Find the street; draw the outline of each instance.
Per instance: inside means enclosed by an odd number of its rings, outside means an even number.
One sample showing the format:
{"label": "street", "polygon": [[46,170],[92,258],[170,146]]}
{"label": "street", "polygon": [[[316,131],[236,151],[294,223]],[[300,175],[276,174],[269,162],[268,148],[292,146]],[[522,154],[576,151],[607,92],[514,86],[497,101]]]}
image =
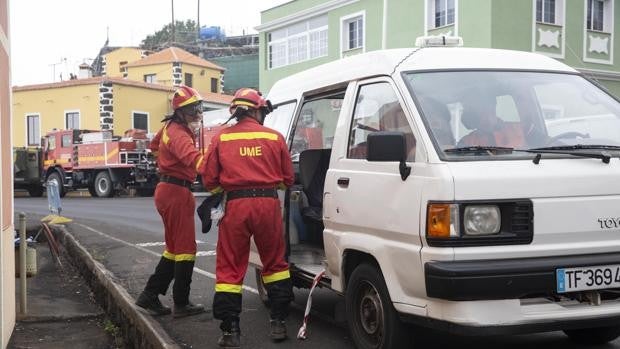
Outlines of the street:
{"label": "street", "polygon": [[[163,250],[163,235],[161,221],[154,207],[153,198],[133,198],[123,197],[103,199],[70,195],[62,200],[62,215],[75,220],[66,227],[95,258],[113,273],[118,282],[134,297],[140,292]],[[308,328],[308,338],[305,342],[294,339],[302,320],[308,294],[307,290],[295,290],[296,299],[287,324],[290,339],[278,345],[278,348],[308,347],[339,348],[354,348],[346,327],[343,298],[328,290],[318,289],[313,299],[313,311]],[[527,335],[484,338],[452,336],[425,330],[414,332],[414,346],[421,348],[460,348],[464,347],[495,348],[499,346],[505,348],[579,348],[560,332]],[[254,272],[251,268],[246,275],[241,319],[242,345],[247,348],[269,348],[276,347],[268,338],[268,311],[261,303],[257,294]],[[194,348],[217,348],[216,342],[219,335],[219,324],[210,313],[173,321],[172,317],[165,316],[158,319],[169,335],[183,346]],[[204,304],[210,309],[214,287],[216,232],[212,231],[207,235],[200,233],[199,222],[196,218],[197,229],[198,253],[190,298],[195,302]],[[49,214],[46,198],[15,197],[15,211],[42,216]],[[620,339],[610,344],[599,348],[620,348]],[[168,293],[162,300],[164,304],[171,305],[171,297]],[[197,198],[198,205],[202,198]]]}

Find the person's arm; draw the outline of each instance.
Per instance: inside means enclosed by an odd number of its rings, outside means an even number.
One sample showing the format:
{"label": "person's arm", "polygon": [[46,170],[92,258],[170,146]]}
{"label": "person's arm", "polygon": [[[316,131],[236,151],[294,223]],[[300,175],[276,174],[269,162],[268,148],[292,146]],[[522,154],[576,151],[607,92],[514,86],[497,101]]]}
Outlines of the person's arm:
{"label": "person's arm", "polygon": [[184,166],[191,167],[198,171],[204,160],[203,156],[198,149],[196,149],[194,140],[188,133],[178,130],[171,130],[168,128],[168,135],[170,139],[167,145],[172,153]]}

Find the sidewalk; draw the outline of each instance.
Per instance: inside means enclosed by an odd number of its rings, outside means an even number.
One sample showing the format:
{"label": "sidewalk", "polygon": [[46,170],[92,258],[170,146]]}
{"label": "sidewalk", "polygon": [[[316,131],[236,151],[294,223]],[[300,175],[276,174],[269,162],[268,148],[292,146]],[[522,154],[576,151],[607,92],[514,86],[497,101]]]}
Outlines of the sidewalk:
{"label": "sidewalk", "polygon": [[[16,277],[16,300],[17,322],[7,348],[69,348],[73,349],[102,348],[123,348],[121,337],[115,338],[119,333],[118,328],[106,318],[105,314],[93,300],[91,291],[77,270],[64,254],[60,254],[62,266],[61,268],[53,258],[45,239],[39,241],[35,246],[37,253],[37,274],[27,279],[27,311],[26,316],[20,315],[20,278]],[[32,217],[28,217],[28,236],[35,235],[39,228],[38,221]]]}

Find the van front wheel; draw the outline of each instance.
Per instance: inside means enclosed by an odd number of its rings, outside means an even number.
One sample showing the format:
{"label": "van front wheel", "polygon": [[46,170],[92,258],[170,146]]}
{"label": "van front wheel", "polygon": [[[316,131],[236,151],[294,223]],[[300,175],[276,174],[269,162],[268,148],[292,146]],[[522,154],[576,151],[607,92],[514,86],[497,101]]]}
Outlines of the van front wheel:
{"label": "van front wheel", "polygon": [[613,326],[609,327],[605,327],[591,328],[571,330],[564,330],[564,333],[574,342],[579,344],[590,345],[604,344],[612,341],[619,337],[620,337],[620,326]]}
{"label": "van front wheel", "polygon": [[353,271],[347,286],[345,299],[346,305],[346,316],[351,336],[358,348],[369,349],[398,348],[406,346],[407,336],[405,330],[391,301],[383,276],[377,268],[368,264],[362,264]]}

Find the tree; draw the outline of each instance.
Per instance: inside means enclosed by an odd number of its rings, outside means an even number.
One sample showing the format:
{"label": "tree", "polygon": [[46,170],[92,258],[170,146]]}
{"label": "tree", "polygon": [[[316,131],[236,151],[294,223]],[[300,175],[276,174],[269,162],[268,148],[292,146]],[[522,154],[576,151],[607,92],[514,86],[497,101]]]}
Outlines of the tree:
{"label": "tree", "polygon": [[178,43],[187,44],[194,43],[197,37],[198,29],[196,22],[192,20],[183,21],[175,20],[174,35],[174,41],[172,38],[172,25],[169,23],[160,30],[151,35],[148,35],[141,43],[142,48],[150,50],[156,50],[173,42]]}

